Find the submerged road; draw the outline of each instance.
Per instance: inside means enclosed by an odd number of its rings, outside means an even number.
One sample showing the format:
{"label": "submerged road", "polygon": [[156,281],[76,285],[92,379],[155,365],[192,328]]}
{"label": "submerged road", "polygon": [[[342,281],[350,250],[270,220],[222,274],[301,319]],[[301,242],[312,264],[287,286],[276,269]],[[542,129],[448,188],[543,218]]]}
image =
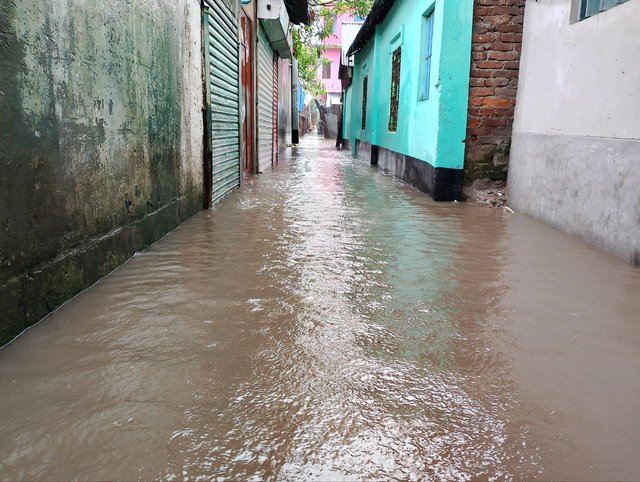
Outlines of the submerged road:
{"label": "submerged road", "polygon": [[462,204],[437,204],[407,186],[334,149],[332,143],[309,137],[276,168],[252,180],[210,212],[201,212],[0,351],[0,479],[93,479],[334,480],[393,479],[411,480],[522,479],[639,479],[640,473],[640,271],[609,255],[523,215]]}

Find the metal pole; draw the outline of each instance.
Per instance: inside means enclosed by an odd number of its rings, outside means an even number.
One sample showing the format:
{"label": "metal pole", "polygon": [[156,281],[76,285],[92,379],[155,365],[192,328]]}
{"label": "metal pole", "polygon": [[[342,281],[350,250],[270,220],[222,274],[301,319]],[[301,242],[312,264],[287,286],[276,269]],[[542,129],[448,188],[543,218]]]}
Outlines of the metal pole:
{"label": "metal pole", "polygon": [[292,73],[291,77],[292,91],[292,110],[291,108],[292,116],[292,144],[295,145],[299,144],[299,122],[298,99],[298,63],[297,58],[293,57],[291,65]]}

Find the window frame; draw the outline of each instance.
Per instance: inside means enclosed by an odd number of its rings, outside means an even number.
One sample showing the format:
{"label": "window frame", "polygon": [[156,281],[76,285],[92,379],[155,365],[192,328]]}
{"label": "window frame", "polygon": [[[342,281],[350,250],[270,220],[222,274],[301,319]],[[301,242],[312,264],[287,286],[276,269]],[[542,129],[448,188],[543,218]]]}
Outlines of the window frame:
{"label": "window frame", "polygon": [[422,14],[421,35],[420,77],[418,101],[425,101],[429,100],[431,87],[431,76],[433,53],[433,45],[435,25],[435,6],[432,6]]}
{"label": "window frame", "polygon": [[362,109],[361,130],[366,130],[367,118],[367,112],[368,90],[368,74],[364,76],[362,82]]}
{"label": "window frame", "polygon": [[576,21],[579,22],[595,16],[623,4],[629,0],[577,0],[577,4]]}
{"label": "window frame", "polygon": [[391,52],[391,81],[389,95],[390,103],[388,129],[389,132],[394,133],[398,131],[400,93],[401,77],[402,55],[402,42]]}
{"label": "window frame", "polygon": [[[333,62],[324,62],[322,65],[322,79],[325,80],[330,80],[331,78],[332,71],[331,67]],[[325,73],[325,69],[327,69],[328,74]]]}

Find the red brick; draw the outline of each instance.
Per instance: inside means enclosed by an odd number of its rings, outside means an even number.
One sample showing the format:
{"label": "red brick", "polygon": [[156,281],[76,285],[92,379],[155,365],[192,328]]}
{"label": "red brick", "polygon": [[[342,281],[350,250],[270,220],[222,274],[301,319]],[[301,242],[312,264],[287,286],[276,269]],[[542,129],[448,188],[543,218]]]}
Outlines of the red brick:
{"label": "red brick", "polygon": [[488,78],[493,77],[493,72],[490,70],[486,70],[474,69],[472,68],[471,72],[471,76],[477,78]]}
{"label": "red brick", "polygon": [[512,118],[514,114],[514,106],[510,106],[508,107],[497,107],[491,110],[493,110],[496,116],[504,117],[508,118]]}
{"label": "red brick", "polygon": [[483,119],[484,118],[478,117],[468,117],[467,124],[467,128],[469,129],[473,128],[478,127],[480,126]]}
{"label": "red brick", "polygon": [[504,107],[512,105],[515,103],[515,99],[511,99],[498,97],[485,97],[483,100],[483,106],[500,107]]}
{"label": "red brick", "polygon": [[491,130],[490,128],[486,127],[475,127],[468,129],[467,135],[471,136],[485,136],[490,134]]}
{"label": "red brick", "polygon": [[502,118],[485,118],[483,124],[489,127],[499,127],[507,125],[508,119]]}
{"label": "red brick", "polygon": [[499,51],[510,51],[514,50],[514,45],[513,43],[493,42],[490,46],[490,50]]}
{"label": "red brick", "polygon": [[522,25],[503,25],[496,27],[495,31],[502,33],[522,33],[523,28]]}
{"label": "red brick", "polygon": [[521,10],[519,7],[515,6],[499,6],[501,7],[496,7],[493,9],[494,13],[499,14],[507,14],[511,16],[516,16],[521,14]]}
{"label": "red brick", "polygon": [[495,42],[501,40],[501,35],[496,32],[491,33],[477,33],[472,36],[472,42],[477,43],[488,43]]}
{"label": "red brick", "polygon": [[515,60],[519,58],[519,54],[514,51],[505,52],[501,51],[491,51],[486,54],[490,60],[505,61],[511,61]]}
{"label": "red brick", "polygon": [[475,0],[472,42],[470,90],[468,117],[467,142],[465,153],[465,169],[467,178],[473,179],[497,175],[504,176],[504,171],[492,164],[492,155],[498,148],[502,149],[510,141],[517,92],[519,63],[522,44],[523,17],[526,0]]}
{"label": "red brick", "polygon": [[501,77],[512,78],[518,78],[519,74],[519,71],[517,70],[504,70],[506,71],[501,71],[500,74]]}
{"label": "red brick", "polygon": [[501,33],[499,38],[502,42],[509,43],[521,43],[522,41],[522,33]]}
{"label": "red brick", "polygon": [[481,107],[477,109],[476,110],[477,114],[484,117],[489,117],[495,115],[496,110],[494,108],[490,107]]}
{"label": "red brick", "polygon": [[482,97],[492,95],[494,94],[494,89],[492,88],[478,87],[471,87],[470,90],[470,94],[473,96]]}
{"label": "red brick", "polygon": [[483,17],[483,22],[488,24],[489,25],[495,26],[504,25],[510,23],[511,19],[512,18],[508,15],[491,15]]}
{"label": "red brick", "polygon": [[484,85],[488,86],[489,87],[503,87],[508,85],[510,81],[511,80],[503,77],[499,78],[487,79],[483,81]]}
{"label": "red brick", "polygon": [[475,66],[479,69],[490,69],[497,70],[503,68],[503,62],[499,61],[478,61]]}
{"label": "red brick", "polygon": [[495,91],[496,95],[499,96],[509,98],[515,98],[517,93],[517,88],[509,87],[499,87],[501,88],[496,88]]}

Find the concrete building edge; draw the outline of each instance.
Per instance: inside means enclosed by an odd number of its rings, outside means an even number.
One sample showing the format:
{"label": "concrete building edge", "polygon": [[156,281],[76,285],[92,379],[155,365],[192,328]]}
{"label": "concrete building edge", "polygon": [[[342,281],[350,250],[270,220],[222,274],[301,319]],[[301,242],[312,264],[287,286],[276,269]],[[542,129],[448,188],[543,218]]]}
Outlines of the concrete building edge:
{"label": "concrete building edge", "polygon": [[68,301],[122,265],[136,253],[148,247],[184,222],[202,209],[202,195],[197,193],[183,195],[143,218],[135,220],[108,233],[94,237],[68,250],[27,272],[0,285],[0,316],[5,319],[0,329],[0,348],[10,342]]}
{"label": "concrete building edge", "polygon": [[[508,179],[508,193],[510,206],[517,211],[542,221],[566,233],[576,236],[597,247],[629,262],[632,266],[640,267],[640,200],[636,192],[640,183],[640,173],[634,168],[640,141],[632,139],[619,139],[513,132],[512,159]],[[637,206],[615,204],[617,198],[629,200],[636,199]],[[598,177],[594,176],[594,159],[601,161]],[[636,194],[618,193],[619,188],[625,185]],[[621,217],[636,223],[635,227],[620,222]],[[616,157],[607,159],[607,155],[615,151]],[[611,218],[619,222],[613,225],[607,224]],[[596,215],[593,211],[597,206],[599,211]],[[598,191],[602,196],[592,194]]]}
{"label": "concrete building edge", "polygon": [[383,147],[374,145],[356,138],[355,145],[355,152],[357,157],[390,174],[430,196],[434,201],[445,202],[462,201],[463,196],[462,191],[464,173],[463,169],[458,169],[435,167],[425,161],[387,149]]}
{"label": "concrete building edge", "polygon": [[[561,222],[556,221],[545,215],[537,212],[529,206],[510,202],[509,205],[514,211],[525,215],[543,222],[556,229],[571,236],[575,236],[586,242],[623,260],[628,262],[632,266],[636,268],[640,268],[640,252],[636,251],[630,252],[613,247],[605,240],[598,236],[587,234]],[[513,192],[510,188],[509,195],[511,198]]]}

